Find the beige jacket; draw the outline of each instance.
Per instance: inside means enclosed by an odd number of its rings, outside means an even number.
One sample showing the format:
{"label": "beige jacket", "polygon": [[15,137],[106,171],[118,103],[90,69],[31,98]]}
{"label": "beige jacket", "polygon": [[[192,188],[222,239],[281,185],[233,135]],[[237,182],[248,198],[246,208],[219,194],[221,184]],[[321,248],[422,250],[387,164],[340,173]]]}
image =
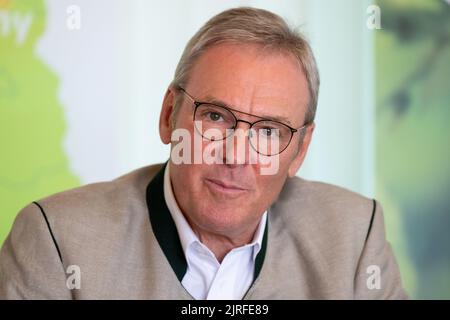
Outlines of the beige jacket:
{"label": "beige jacket", "polygon": [[[110,182],[93,184],[54,195],[26,206],[18,215],[11,231],[0,252],[0,299],[192,299],[180,282],[186,269],[186,264],[175,227],[164,201],[163,190],[163,170],[161,164],[142,168]],[[256,278],[243,299],[397,299],[406,297],[401,285],[399,270],[389,244],[386,242],[382,209],[377,202],[335,186],[293,178],[287,181],[278,199],[269,210],[269,216],[263,249],[257,257]]]}

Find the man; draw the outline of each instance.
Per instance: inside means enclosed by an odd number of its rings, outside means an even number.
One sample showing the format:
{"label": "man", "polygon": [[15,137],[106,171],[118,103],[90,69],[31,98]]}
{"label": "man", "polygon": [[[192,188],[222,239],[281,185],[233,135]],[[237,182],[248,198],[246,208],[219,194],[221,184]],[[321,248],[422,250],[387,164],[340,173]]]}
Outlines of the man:
{"label": "man", "polygon": [[171,159],[165,164],[143,168],[110,182],[90,185],[55,195],[28,205],[18,216],[0,254],[0,298],[107,299],[111,298],[166,299],[369,299],[404,298],[397,263],[385,238],[382,209],[377,202],[334,186],[304,180],[294,176],[304,159],[312,137],[319,85],[319,76],[311,49],[304,39],[289,28],[281,18],[267,11],[249,8],[227,10],[208,21],[188,43],[164,98],[159,125],[162,142],[171,145]]}

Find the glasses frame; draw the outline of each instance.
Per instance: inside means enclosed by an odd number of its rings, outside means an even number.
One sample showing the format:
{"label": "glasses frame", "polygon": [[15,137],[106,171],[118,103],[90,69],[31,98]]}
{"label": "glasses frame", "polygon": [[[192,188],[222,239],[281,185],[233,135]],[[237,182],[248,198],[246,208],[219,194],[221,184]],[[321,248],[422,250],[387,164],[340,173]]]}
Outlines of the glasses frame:
{"label": "glasses frame", "polygon": [[[284,148],[276,154],[266,155],[258,151],[251,141],[250,136],[248,137],[250,144],[255,151],[259,154],[266,156],[274,156],[278,155],[282,152],[288,148],[292,140],[294,133],[301,131],[309,125],[309,123],[304,124],[298,128],[294,128],[282,122],[275,120],[265,118],[255,115],[241,111],[233,109],[232,108],[214,103],[203,101],[198,101],[192,96],[182,87],[178,85],[178,89],[191,99],[195,107],[193,115],[193,120],[195,123],[195,118],[198,107],[206,104],[215,106],[226,110],[235,118],[235,123],[231,130],[235,130],[239,122],[245,123],[249,125],[249,131],[256,124],[262,122],[269,121],[273,122],[278,123],[290,129],[291,134],[288,142]],[[236,112],[261,119],[254,122],[250,122],[239,118],[233,113]],[[210,141],[221,141],[226,139],[230,136],[226,136],[222,139],[218,140],[212,140],[204,136],[200,131],[199,133],[202,137]],[[197,127],[195,126],[197,131],[198,131]]]}

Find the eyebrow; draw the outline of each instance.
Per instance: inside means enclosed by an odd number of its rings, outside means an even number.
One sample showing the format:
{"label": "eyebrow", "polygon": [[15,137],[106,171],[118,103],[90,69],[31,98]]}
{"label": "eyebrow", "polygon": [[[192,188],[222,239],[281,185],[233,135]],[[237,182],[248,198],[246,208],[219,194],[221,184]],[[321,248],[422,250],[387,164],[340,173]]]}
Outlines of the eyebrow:
{"label": "eyebrow", "polygon": [[200,101],[198,102],[214,104],[219,106],[224,107],[236,112],[250,116],[258,118],[264,120],[269,120],[287,124],[289,126],[294,127],[290,122],[288,118],[281,116],[256,115],[238,110],[231,107],[230,106],[230,105],[223,101],[209,95],[206,96],[206,101]]}

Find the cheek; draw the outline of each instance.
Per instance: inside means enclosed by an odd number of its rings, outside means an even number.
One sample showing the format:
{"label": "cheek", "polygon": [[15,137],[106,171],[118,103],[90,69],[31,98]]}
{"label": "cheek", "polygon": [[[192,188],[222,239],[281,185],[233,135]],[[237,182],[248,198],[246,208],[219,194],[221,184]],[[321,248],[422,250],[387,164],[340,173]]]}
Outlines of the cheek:
{"label": "cheek", "polygon": [[289,173],[289,172],[292,166],[296,164],[297,156],[299,155],[300,149],[300,148],[297,141],[296,140],[290,149],[285,151],[287,153],[285,153],[280,161],[281,163],[280,167],[282,167],[281,169],[285,174],[287,178]]}
{"label": "cheek", "polygon": [[201,174],[199,165],[172,165],[171,170],[172,185],[178,204],[183,212],[197,212],[202,204],[202,200],[204,195],[204,191],[202,185]]}
{"label": "cheek", "polygon": [[172,178],[176,185],[180,186],[181,194],[187,194],[189,190],[189,192],[193,192],[198,191],[199,187],[200,175],[199,166],[195,165],[191,165],[187,164],[187,165],[182,164],[180,165],[173,165],[171,168]]}
{"label": "cheek", "polygon": [[282,153],[274,156],[268,157],[259,157],[259,162],[255,169],[255,173],[257,177],[261,177],[259,179],[270,186],[272,184],[271,181],[283,181],[288,175],[289,168],[295,157],[292,156],[291,152],[286,152],[287,150]]}
{"label": "cheek", "polygon": [[256,174],[256,183],[258,187],[258,192],[257,196],[261,198],[266,198],[268,202],[275,200],[282,188],[285,182],[288,177],[289,168],[292,162],[295,157],[291,153],[286,152],[286,154],[280,154],[278,160],[273,167],[277,170],[272,170],[272,174],[264,175],[260,174],[262,167],[261,165],[257,166],[255,174]]}
{"label": "cheek", "polygon": [[271,205],[275,201],[279,194],[286,180],[286,174],[279,174],[270,176],[258,175],[256,181],[258,187],[255,196],[254,201],[254,205],[258,204],[257,203],[263,207],[267,207]]}

